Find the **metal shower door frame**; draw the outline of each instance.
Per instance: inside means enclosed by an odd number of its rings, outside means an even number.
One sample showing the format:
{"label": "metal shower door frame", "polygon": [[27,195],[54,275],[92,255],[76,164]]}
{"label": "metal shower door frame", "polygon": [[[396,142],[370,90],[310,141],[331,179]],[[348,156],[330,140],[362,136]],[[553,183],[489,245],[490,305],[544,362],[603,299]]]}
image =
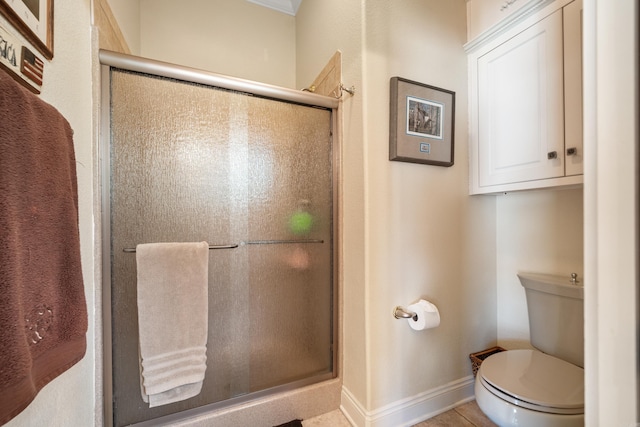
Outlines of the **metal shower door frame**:
{"label": "metal shower door frame", "polygon": [[[100,99],[99,163],[101,212],[100,223],[101,234],[102,308],[102,354],[104,421],[105,426],[113,426],[112,328],[111,303],[111,235],[110,212],[111,208],[110,159],[111,133],[111,68],[125,70],[235,91],[270,99],[331,110],[332,160],[332,267],[331,312],[332,348],[332,371],[319,381],[329,380],[338,376],[339,361],[338,308],[339,262],[339,205],[340,149],[338,99],[315,94],[227,76],[163,62],[104,50],[100,50],[99,54],[101,78]],[[287,391],[318,382],[318,379],[304,380],[214,403],[165,417],[136,424],[140,426],[148,426],[166,425],[189,416],[201,414],[282,392]]]}

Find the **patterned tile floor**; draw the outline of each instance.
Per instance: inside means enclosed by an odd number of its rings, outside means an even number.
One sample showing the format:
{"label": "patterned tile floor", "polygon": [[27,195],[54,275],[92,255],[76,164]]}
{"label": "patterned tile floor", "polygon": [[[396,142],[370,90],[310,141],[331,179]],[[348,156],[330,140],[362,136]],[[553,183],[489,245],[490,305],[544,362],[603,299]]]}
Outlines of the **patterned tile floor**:
{"label": "patterned tile floor", "polygon": [[[474,400],[437,416],[417,424],[412,427],[495,427],[496,425],[489,420],[482,412]],[[351,425],[339,410],[331,412],[302,422],[304,427],[351,427]]]}

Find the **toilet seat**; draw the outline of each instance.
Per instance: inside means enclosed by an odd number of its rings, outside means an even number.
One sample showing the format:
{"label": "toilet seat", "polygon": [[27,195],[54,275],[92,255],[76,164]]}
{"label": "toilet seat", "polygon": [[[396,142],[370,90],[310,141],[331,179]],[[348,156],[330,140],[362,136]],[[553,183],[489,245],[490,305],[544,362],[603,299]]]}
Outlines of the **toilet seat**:
{"label": "toilet seat", "polygon": [[567,362],[536,350],[511,350],[495,354],[483,361],[477,374],[482,385],[491,393],[512,404],[535,411],[553,414],[584,414],[584,369]]}

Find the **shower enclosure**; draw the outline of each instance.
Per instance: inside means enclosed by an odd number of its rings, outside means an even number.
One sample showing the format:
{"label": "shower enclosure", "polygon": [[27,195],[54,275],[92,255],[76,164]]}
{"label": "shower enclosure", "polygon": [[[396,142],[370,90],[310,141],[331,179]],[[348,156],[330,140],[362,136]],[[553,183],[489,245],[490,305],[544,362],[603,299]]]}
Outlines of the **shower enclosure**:
{"label": "shower enclosure", "polygon": [[[279,391],[332,378],[336,371],[336,200],[337,152],[334,135],[336,101],[331,99],[219,76],[101,51],[103,95],[102,167],[103,185],[104,294],[106,421],[115,425],[157,425]],[[201,394],[188,400],[150,409],[142,400],[140,390],[136,288],[136,245],[141,243],[206,241],[210,244],[209,265],[207,368]]]}

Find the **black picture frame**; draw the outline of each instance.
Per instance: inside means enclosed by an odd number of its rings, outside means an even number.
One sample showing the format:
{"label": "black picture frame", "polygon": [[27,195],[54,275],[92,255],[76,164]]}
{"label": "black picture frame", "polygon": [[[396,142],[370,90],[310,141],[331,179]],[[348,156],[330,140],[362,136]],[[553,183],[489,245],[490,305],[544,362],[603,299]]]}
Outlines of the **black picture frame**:
{"label": "black picture frame", "polygon": [[389,139],[389,160],[449,167],[454,164],[455,92],[448,90],[398,77],[392,77],[390,81],[390,116]]}

